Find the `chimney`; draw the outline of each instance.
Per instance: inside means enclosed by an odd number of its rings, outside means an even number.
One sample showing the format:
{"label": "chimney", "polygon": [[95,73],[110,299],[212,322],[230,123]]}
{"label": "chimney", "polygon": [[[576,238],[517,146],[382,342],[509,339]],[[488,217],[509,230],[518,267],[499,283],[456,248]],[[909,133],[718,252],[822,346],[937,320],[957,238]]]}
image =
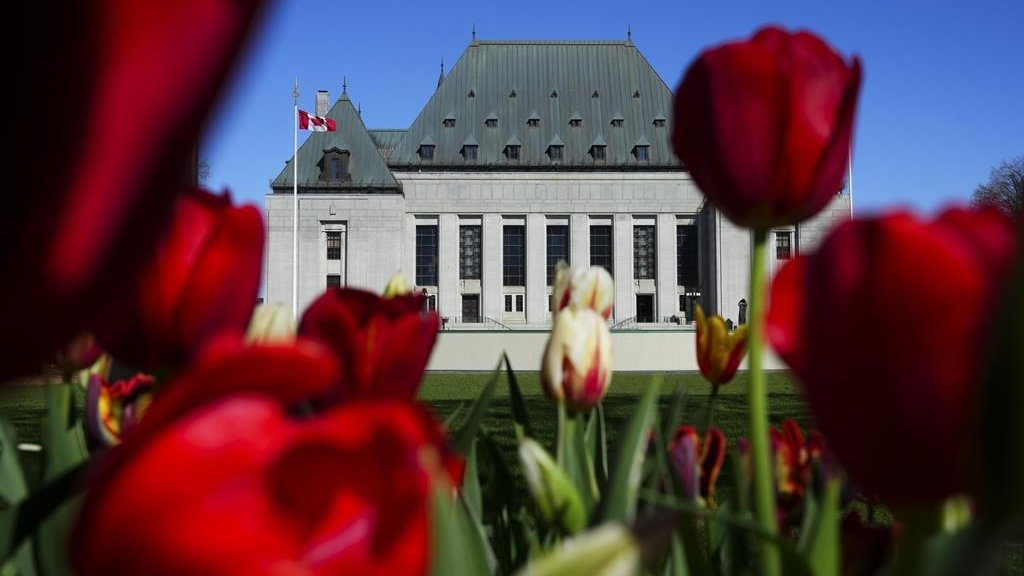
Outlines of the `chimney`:
{"label": "chimney", "polygon": [[318,90],[316,97],[316,110],[315,114],[318,116],[326,116],[330,108],[329,95],[327,90]]}

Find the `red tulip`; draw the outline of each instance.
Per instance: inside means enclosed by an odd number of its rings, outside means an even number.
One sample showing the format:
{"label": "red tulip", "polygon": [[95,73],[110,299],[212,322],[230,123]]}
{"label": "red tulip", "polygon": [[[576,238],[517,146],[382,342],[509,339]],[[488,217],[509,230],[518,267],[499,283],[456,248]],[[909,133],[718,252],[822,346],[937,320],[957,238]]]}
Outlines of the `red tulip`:
{"label": "red tulip", "polygon": [[72,564],[81,576],[116,574],[178,575],[325,574],[425,574],[428,566],[428,504],[433,481],[446,482],[437,441],[442,436],[436,424],[414,404],[402,402],[353,403],[311,420],[290,420],[276,403],[260,396],[235,396],[204,407],[163,430],[104,481],[105,491],[89,493],[72,540]]}
{"label": "red tulip", "polygon": [[261,213],[253,206],[233,207],[227,192],[218,197],[202,190],[192,190],[181,197],[174,212],[171,228],[158,246],[153,259],[143,270],[136,287],[132,314],[110,314],[101,319],[96,331],[100,339],[116,359],[137,367],[184,364],[206,341],[227,330],[240,335],[245,332],[255,306],[262,263],[264,232]]}
{"label": "red tulip", "polygon": [[8,279],[0,290],[0,317],[4,317],[2,339],[8,353],[0,367],[0,379],[37,371],[52,354],[86,326],[92,314],[122,299],[141,265],[153,260],[152,249],[181,189],[187,167],[193,156],[202,122],[238,51],[260,3],[252,0],[189,0],[154,3],[115,0],[62,5],[55,14],[53,5],[32,2],[18,21],[34,23],[32,49],[14,59],[10,77],[19,78],[19,110],[13,114],[18,153],[14,183],[3,212],[0,266]]}
{"label": "red tulip", "polygon": [[719,428],[708,428],[702,443],[695,427],[688,425],[682,425],[677,429],[674,437],[668,448],[670,460],[687,493],[683,495],[695,501],[701,501],[710,506],[715,506],[715,490],[719,474],[724,463],[726,452],[726,437]]}
{"label": "red tulip", "polygon": [[319,341],[334,351],[342,365],[342,374],[337,387],[334,400],[348,401],[356,399],[377,398],[411,399],[415,396],[439,330],[440,318],[436,313],[423,313],[422,308],[422,295],[412,294],[384,298],[367,291],[346,288],[327,291],[306,310],[299,325],[299,335]]}
{"label": "red tulip", "polygon": [[845,223],[832,232],[815,254],[794,259],[781,270],[773,283],[767,330],[773,345],[802,381],[815,419],[840,462],[863,491],[878,494],[889,504],[935,500],[969,489],[973,424],[984,359],[999,291],[1014,259],[1014,225],[994,210],[974,211],[954,209],[943,213],[933,222],[923,222],[903,213]]}
{"label": "red tulip", "polygon": [[764,230],[805,220],[820,211],[841,188],[848,157],[861,72],[860,62],[855,56],[849,65],[822,40],[809,32],[790,33],[772,26],[758,31],[750,40],[730,43],[703,52],[687,71],[676,91],[672,140],[675,152],[705,195],[732,221],[742,226]]}

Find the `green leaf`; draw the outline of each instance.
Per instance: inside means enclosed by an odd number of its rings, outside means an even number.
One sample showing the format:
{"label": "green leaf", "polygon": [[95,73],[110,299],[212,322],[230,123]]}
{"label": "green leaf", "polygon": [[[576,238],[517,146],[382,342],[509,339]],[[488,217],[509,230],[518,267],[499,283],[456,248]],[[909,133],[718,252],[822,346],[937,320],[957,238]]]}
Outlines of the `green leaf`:
{"label": "green leaf", "polygon": [[477,440],[475,437],[466,458],[467,463],[466,466],[461,494],[475,522],[482,522],[483,507],[477,460]]}
{"label": "green leaf", "polygon": [[979,480],[977,490],[980,519],[994,528],[1003,523],[1024,523],[1024,444],[1024,418],[1020,418],[1020,409],[1024,404],[1024,327],[1024,260],[1024,227],[1019,227],[1017,247],[1017,260],[1012,278],[1006,283],[1002,306],[996,307],[998,322],[993,322],[994,337],[988,353],[988,368],[981,392],[981,412],[977,422],[981,433],[976,434],[978,460],[975,467]]}
{"label": "green leaf", "polygon": [[608,475],[607,435],[603,406],[600,402],[590,414],[585,436],[593,465],[594,475],[600,492],[607,483]]}
{"label": "green leaf", "polygon": [[432,528],[431,532],[431,568],[430,573],[436,576],[474,576],[493,573],[493,565],[489,562],[485,543],[481,542],[481,536],[461,500],[453,499],[451,493],[441,486],[436,486],[433,491],[431,501]]}
{"label": "green leaf", "polygon": [[[11,506],[16,505],[26,498],[28,491],[24,476],[17,453],[17,441],[15,431],[4,421],[0,421],[0,497]],[[15,547],[16,531],[18,516],[9,508],[0,513],[0,570],[5,570],[9,567],[14,573],[24,576],[34,576],[35,572],[32,543],[26,540]]]}
{"label": "green leaf", "polygon": [[797,548],[806,559],[812,572],[818,576],[827,576],[839,573],[841,561],[841,524],[839,507],[840,489],[840,482],[838,478],[833,478],[826,481],[823,493],[819,494],[813,488],[808,491],[804,501],[804,516]]}
{"label": "green leaf", "polygon": [[452,412],[445,418],[443,422],[443,426],[446,430],[450,430],[452,426],[458,419],[458,418],[465,407],[465,402],[460,402]]}
{"label": "green leaf", "polygon": [[680,382],[674,388],[671,400],[662,417],[662,436],[667,443],[673,437],[678,426],[683,422],[685,411],[686,402],[688,397],[686,383]]}
{"label": "green leaf", "polygon": [[665,574],[669,576],[690,576],[690,571],[687,564],[687,556],[682,542],[677,534],[673,534],[671,542],[669,561],[666,566]]}
{"label": "green leaf", "polygon": [[515,373],[511,365],[507,354],[503,354],[503,358],[506,368],[506,374],[510,396],[514,427],[517,439],[521,439],[523,436],[536,437],[530,421],[529,414]]}
{"label": "green leaf", "polygon": [[0,534],[0,558],[8,557],[11,550],[21,545],[33,533],[37,531],[42,522],[46,519],[66,501],[75,494],[76,489],[81,488],[80,479],[87,466],[83,463],[38,489],[19,502],[0,512],[0,527],[11,531],[6,535]]}
{"label": "green leaf", "polygon": [[640,400],[624,432],[620,437],[615,453],[615,459],[609,475],[609,486],[602,499],[599,515],[599,521],[618,521],[630,524],[635,517],[643,467],[646,456],[649,432],[654,416],[662,376],[656,375]]}
{"label": "green leaf", "polygon": [[472,404],[467,420],[459,430],[454,434],[453,441],[454,446],[463,454],[467,454],[479,430],[485,414],[492,400],[494,391],[498,380],[500,367],[500,362],[491,375],[480,394]]}
{"label": "green leaf", "polygon": [[[43,420],[42,439],[44,458],[43,477],[45,482],[51,482],[85,462],[88,458],[83,430],[75,418],[73,391],[69,384],[50,387],[47,404],[48,410],[47,415]],[[40,571],[47,576],[73,574],[66,551],[69,547],[70,535],[82,501],[82,495],[74,495],[69,492],[66,498],[49,517],[40,524],[35,541]]]}

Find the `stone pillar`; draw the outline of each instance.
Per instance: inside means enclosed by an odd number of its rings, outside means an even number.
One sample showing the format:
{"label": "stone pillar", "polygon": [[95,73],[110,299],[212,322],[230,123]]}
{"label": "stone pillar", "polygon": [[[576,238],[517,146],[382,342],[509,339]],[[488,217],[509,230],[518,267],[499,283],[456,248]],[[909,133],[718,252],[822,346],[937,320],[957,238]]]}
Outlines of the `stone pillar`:
{"label": "stone pillar", "polygon": [[546,292],[546,217],[542,214],[532,213],[527,215],[526,228],[526,324],[536,324],[541,325],[545,323],[548,310]]}
{"label": "stone pillar", "polygon": [[614,288],[615,286],[613,321],[619,322],[635,315],[635,297],[633,287],[633,239],[632,216],[628,214],[614,214],[613,219]]}
{"label": "stone pillar", "polygon": [[500,319],[502,315],[502,221],[500,215],[495,213],[487,213],[482,216],[482,262],[481,315],[493,319]]}
{"label": "stone pillar", "polygon": [[676,314],[678,309],[677,284],[677,275],[676,216],[672,214],[658,214],[656,225],[656,239],[657,261],[656,286],[657,291],[655,315],[659,318],[667,317]]}
{"label": "stone pillar", "polygon": [[572,214],[570,220],[570,265],[589,266],[590,262],[589,245],[589,216],[586,214]]}
{"label": "stone pillar", "polygon": [[438,296],[438,312],[443,316],[459,316],[461,312],[457,289],[459,272],[459,218],[454,214],[439,214],[438,219]]}

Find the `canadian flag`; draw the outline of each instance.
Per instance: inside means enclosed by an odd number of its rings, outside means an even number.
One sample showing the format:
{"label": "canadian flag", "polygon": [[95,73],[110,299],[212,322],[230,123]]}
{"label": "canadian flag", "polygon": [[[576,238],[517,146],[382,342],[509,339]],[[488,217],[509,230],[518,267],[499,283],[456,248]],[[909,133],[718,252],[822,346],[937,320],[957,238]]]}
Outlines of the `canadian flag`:
{"label": "canadian flag", "polygon": [[325,117],[313,115],[299,109],[299,129],[322,132],[327,131],[336,131],[336,122],[332,119]]}

